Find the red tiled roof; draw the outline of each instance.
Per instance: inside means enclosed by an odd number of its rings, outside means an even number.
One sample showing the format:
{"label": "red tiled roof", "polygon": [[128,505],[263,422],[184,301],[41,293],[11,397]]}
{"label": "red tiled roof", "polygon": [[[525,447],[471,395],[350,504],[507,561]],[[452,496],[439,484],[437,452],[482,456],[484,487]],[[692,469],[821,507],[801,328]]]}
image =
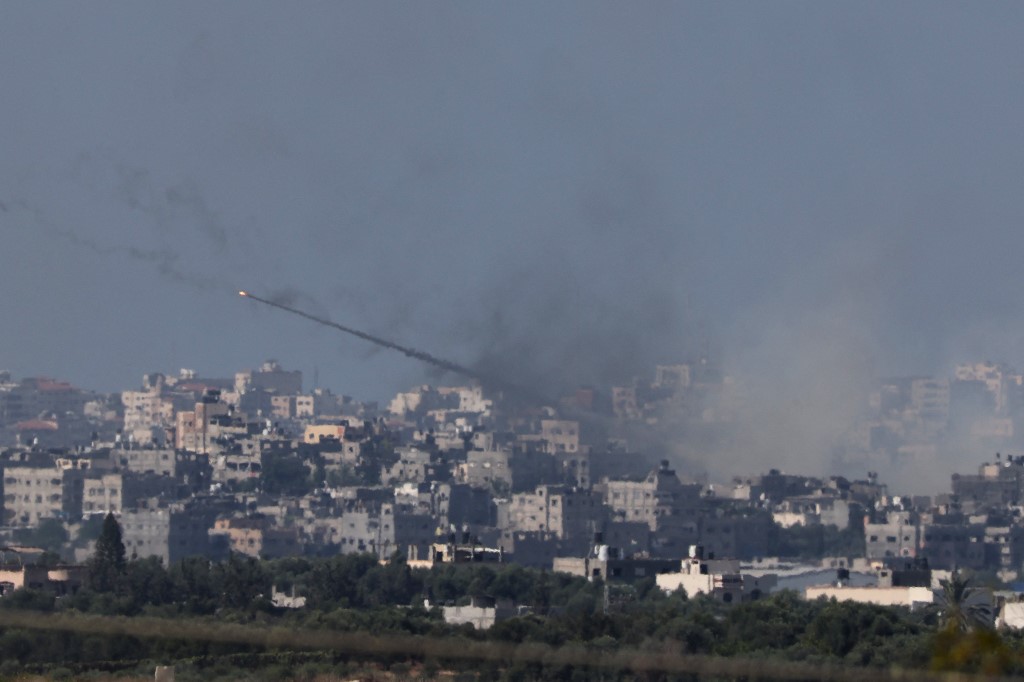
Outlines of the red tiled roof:
{"label": "red tiled roof", "polygon": [[73,386],[66,382],[62,382],[43,377],[41,377],[36,380],[36,389],[42,392],[66,392],[75,390]]}
{"label": "red tiled roof", "polygon": [[57,421],[47,420],[26,420],[15,424],[16,430],[23,431],[28,431],[35,430],[40,431],[44,430],[49,431],[55,431],[59,429]]}

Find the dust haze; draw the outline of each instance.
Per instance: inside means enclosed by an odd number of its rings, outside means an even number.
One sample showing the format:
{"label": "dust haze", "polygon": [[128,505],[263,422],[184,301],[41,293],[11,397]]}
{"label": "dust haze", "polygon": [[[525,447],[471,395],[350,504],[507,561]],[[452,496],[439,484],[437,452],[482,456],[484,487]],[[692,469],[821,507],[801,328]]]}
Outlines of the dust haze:
{"label": "dust haze", "polygon": [[[1022,160],[1020,6],[995,3],[978,12],[950,3],[783,6],[580,2],[503,5],[328,5],[297,13],[270,5],[184,3],[186,10],[115,5],[99,10],[61,2],[11,7],[0,33],[3,86],[0,177],[4,247],[0,260],[6,290],[32,292],[0,300],[0,315],[19,320],[23,332],[0,340],[0,355],[15,374],[53,373],[89,387],[123,388],[172,361],[224,374],[273,356],[352,396],[381,400],[416,383],[444,381],[419,363],[322,330],[286,327],[269,312],[240,305],[234,292],[245,287],[368,333],[555,394],[583,385],[604,387],[651,380],[655,366],[709,357],[729,380],[735,420],[713,443],[682,432],[660,444],[686,471],[748,476],[775,467],[821,475],[835,470],[837,449],[881,376],[949,375],[957,363],[988,359],[1024,366],[1024,331],[1016,282],[1023,202],[1017,181]],[[974,454],[952,447],[931,470],[944,489],[954,467],[972,469]],[[132,334],[112,335],[129,320]]]}

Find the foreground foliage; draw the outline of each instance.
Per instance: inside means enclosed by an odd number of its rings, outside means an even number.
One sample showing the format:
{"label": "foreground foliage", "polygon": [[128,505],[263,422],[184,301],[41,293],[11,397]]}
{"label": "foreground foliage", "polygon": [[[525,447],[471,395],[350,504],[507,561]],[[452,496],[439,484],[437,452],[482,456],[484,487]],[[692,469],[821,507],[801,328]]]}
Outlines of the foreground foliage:
{"label": "foreground foliage", "polygon": [[[689,599],[682,593],[666,595],[650,579],[612,589],[583,579],[510,565],[443,565],[430,570],[412,569],[398,557],[385,566],[367,554],[318,559],[294,558],[266,561],[234,556],[221,563],[191,558],[167,568],[153,558],[120,563],[116,550],[109,561],[92,563],[97,573],[79,593],[59,599],[42,591],[20,590],[0,601],[0,611],[10,609],[65,614],[160,617],[170,623],[244,624],[329,632],[407,635],[510,645],[540,644],[572,651],[582,647],[595,655],[627,650],[867,667],[1023,673],[1020,642],[1014,637],[975,627],[959,627],[965,620],[934,609],[918,612],[860,604],[804,600],[792,592],[781,592],[761,600],[729,606],[704,598]],[[348,655],[296,651],[292,647],[138,632],[131,636],[46,631],[10,627],[0,630],[0,676],[36,669],[139,671],[155,662],[174,663],[204,679],[237,676],[240,668],[276,669],[300,658],[318,671],[350,670],[357,661]],[[459,667],[488,679],[572,679],[578,668],[505,659],[472,663],[433,660],[422,652],[405,656],[393,653],[365,656],[376,666]],[[439,604],[466,602],[470,598],[512,599],[527,611],[486,631],[444,624]],[[271,587],[307,596],[307,607],[293,610],[275,608],[270,601]],[[634,671],[601,671],[609,679],[633,679]],[[642,679],[662,679],[648,671]]]}

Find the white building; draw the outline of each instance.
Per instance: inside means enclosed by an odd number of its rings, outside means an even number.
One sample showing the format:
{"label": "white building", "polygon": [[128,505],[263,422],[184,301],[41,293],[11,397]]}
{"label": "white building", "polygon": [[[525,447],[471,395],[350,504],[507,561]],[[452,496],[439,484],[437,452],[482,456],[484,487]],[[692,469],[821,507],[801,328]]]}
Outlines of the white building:
{"label": "white building", "polygon": [[700,550],[692,546],[690,556],[682,560],[679,573],[666,573],[657,575],[655,579],[659,588],[670,593],[682,588],[690,598],[703,593],[726,603],[735,603],[747,599],[756,599],[771,592],[775,588],[776,580],[775,575],[745,576],[740,573],[740,560],[706,560],[700,557]]}
{"label": "white building", "polygon": [[930,587],[918,586],[876,586],[858,587],[842,585],[823,585],[807,587],[804,592],[807,599],[812,600],[822,597],[839,601],[852,601],[887,606],[904,606],[912,609],[918,607],[934,603],[936,597]]}

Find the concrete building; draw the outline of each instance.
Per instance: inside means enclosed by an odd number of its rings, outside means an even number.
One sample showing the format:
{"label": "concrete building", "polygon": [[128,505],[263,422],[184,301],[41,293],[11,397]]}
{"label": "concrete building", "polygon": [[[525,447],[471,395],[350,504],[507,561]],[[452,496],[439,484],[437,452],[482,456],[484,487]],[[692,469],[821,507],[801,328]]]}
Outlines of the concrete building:
{"label": "concrete building", "polygon": [[541,421],[541,438],[545,444],[545,451],[550,454],[563,453],[577,453],[580,449],[579,421],[546,419]]}
{"label": "concrete building", "polygon": [[432,463],[432,452],[411,447],[400,447],[395,450],[398,460],[390,466],[381,466],[381,481],[389,486],[400,483],[422,483],[432,479],[436,468]]}
{"label": "concrete building", "polygon": [[614,414],[617,418],[629,420],[639,419],[641,415],[636,391],[635,387],[612,387],[612,409]]}
{"label": "concrete building", "polygon": [[920,531],[920,548],[917,555],[927,559],[929,565],[936,569],[951,570],[955,568],[979,570],[985,567],[986,552],[985,547],[985,526],[980,524],[968,524],[952,521],[953,522],[922,523]]}
{"label": "concrete building", "polygon": [[82,415],[85,404],[93,397],[67,383],[44,377],[23,378],[20,382],[5,381],[0,386],[0,423],[9,425],[38,419],[42,415],[56,415],[61,416],[69,414]]}
{"label": "concrete building", "polygon": [[209,532],[211,537],[218,536],[224,537],[231,551],[258,559],[267,559],[301,555],[304,551],[298,528],[293,526],[287,527],[276,526],[266,517],[245,517],[243,518],[227,518],[217,519]]}
{"label": "concrete building", "polygon": [[950,410],[950,383],[947,379],[916,378],[911,381],[910,392],[910,406],[921,419],[942,422],[948,421]]}
{"label": "concrete building", "polygon": [[174,425],[175,406],[173,400],[163,395],[164,385],[162,380],[144,391],[124,391],[121,395],[121,400],[124,410],[123,427],[125,435],[131,435],[134,441],[140,445],[152,442],[154,430],[162,431]]}
{"label": "concrete building", "polygon": [[324,440],[333,440],[342,441],[345,437],[347,426],[346,424],[313,424],[315,425],[305,425],[302,439],[304,443],[315,444]]}
{"label": "concrete building", "polygon": [[658,468],[650,472],[644,479],[639,481],[625,480],[607,480],[594,488],[603,492],[604,503],[608,506],[618,519],[625,521],[639,521],[646,522],[652,531],[657,531],[660,521],[668,517],[685,515],[693,509],[699,499],[701,487],[695,484],[686,485],[681,482],[667,460],[663,460]]}
{"label": "concrete building", "polygon": [[287,371],[282,369],[280,364],[274,360],[268,360],[262,364],[259,369],[240,372],[235,375],[235,390],[241,394],[251,391],[264,391],[280,395],[296,395],[302,393],[302,371]]}
{"label": "concrete building", "polygon": [[18,526],[37,526],[41,519],[50,518],[75,521],[81,518],[83,505],[83,479],[89,465],[89,460],[59,459],[53,467],[7,467],[3,473],[4,493],[4,513],[7,524]]}
{"label": "concrete building", "polygon": [[123,506],[123,491],[124,483],[121,473],[108,473],[102,475],[86,478],[83,484],[83,514],[87,515],[112,513],[120,514]]}
{"label": "concrete building", "polygon": [[122,537],[128,556],[141,558],[156,556],[167,566],[188,557],[201,556],[213,559],[225,557],[229,549],[221,537],[209,535],[218,515],[224,511],[223,505],[207,505],[199,502],[172,505],[168,508],[125,510],[121,516]]}
{"label": "concrete building", "polygon": [[852,601],[887,606],[901,606],[913,609],[932,604],[935,600],[935,596],[930,587],[920,586],[870,586],[858,587],[842,585],[822,585],[806,587],[804,592],[805,598],[812,600],[820,598],[833,599],[840,601]]}
{"label": "concrete building", "polygon": [[557,452],[553,456],[560,470],[561,479],[566,485],[586,489],[591,488],[591,469],[589,448],[581,446],[578,452]]}
{"label": "concrete building", "polygon": [[1019,504],[1024,497],[1024,456],[1007,455],[1004,459],[997,452],[997,460],[993,463],[986,462],[979,466],[978,475],[969,475],[953,474],[952,479],[952,491],[962,503],[973,504],[975,508],[995,507],[1000,508],[1010,504]]}
{"label": "concrete building", "polygon": [[425,556],[412,551],[412,546],[407,562],[412,568],[431,568],[440,564],[493,563],[503,563],[506,555],[501,547],[488,547],[478,543],[474,543],[468,533],[463,533],[461,542],[456,542],[454,537],[450,538],[448,542],[436,542],[431,545]]}
{"label": "concrete building", "polygon": [[840,530],[844,530],[849,527],[850,513],[850,504],[845,500],[830,496],[806,496],[788,498],[782,501],[773,512],[773,520],[782,527],[822,525],[831,525]]}
{"label": "concrete building", "polygon": [[908,558],[917,556],[919,543],[919,529],[908,512],[890,512],[885,523],[865,523],[866,557],[870,560],[882,560],[887,558],[900,557]]}
{"label": "concrete building", "polygon": [[752,577],[749,591],[745,589],[744,577],[740,572],[740,561],[731,559],[713,560],[702,559],[700,548],[694,548],[690,551],[691,556],[678,563],[678,571],[662,573],[656,576],[656,584],[665,592],[673,592],[682,588],[690,598],[702,594],[727,603],[737,603],[745,599],[755,599],[770,592],[774,584],[771,576]]}
{"label": "concrete building", "polygon": [[274,419],[285,420],[289,420],[296,417],[296,396],[292,395],[271,395],[271,414]]}
{"label": "concrete building", "polygon": [[847,571],[839,574],[835,583],[828,585],[807,586],[804,591],[806,598],[815,599],[822,597],[842,601],[853,601],[888,606],[904,606],[912,609],[934,603],[935,594],[932,588],[933,577],[927,561],[920,559],[891,559],[877,570],[877,586],[854,586],[849,583]]}
{"label": "concrete building", "polygon": [[511,487],[513,482],[510,453],[503,451],[489,451],[471,450],[466,453],[466,461],[458,464],[455,469],[455,477],[457,482],[467,484],[471,486],[491,490],[495,485]]}
{"label": "concrete building", "polygon": [[83,582],[85,574],[85,566],[63,566],[49,567],[20,562],[0,564],[0,596],[7,596],[15,590],[26,588],[51,591],[61,595],[73,594],[78,591]]}
{"label": "concrete building", "polygon": [[456,411],[464,413],[471,413],[484,414],[489,413],[492,407],[492,401],[484,397],[482,386],[463,386],[459,387],[438,388],[439,393],[444,396],[454,396],[458,399]]}
{"label": "concrete building", "polygon": [[145,448],[139,447],[131,449],[118,448],[110,452],[116,468],[123,471],[141,474],[151,473],[174,478],[177,474],[177,459],[175,451],[170,448]]}
{"label": "concrete building", "polygon": [[488,629],[498,622],[520,615],[519,610],[510,602],[474,598],[468,605],[443,606],[442,611],[445,622],[450,625],[471,624],[476,630],[483,630]]}
{"label": "concrete building", "polygon": [[340,396],[336,395],[327,390],[317,388],[310,394],[296,396],[295,403],[295,417],[299,419],[311,419],[317,417],[340,414],[345,400]]}
{"label": "concrete building", "polygon": [[407,555],[430,556],[430,548],[435,541],[437,528],[434,518],[428,514],[412,513],[396,509],[392,502],[376,505],[354,504],[342,512],[340,521],[334,521],[330,524],[319,524],[322,530],[328,531],[330,541],[336,542],[341,554],[372,553],[384,560],[397,551]]}
{"label": "concrete building", "polygon": [[262,450],[254,448],[246,452],[232,452],[221,454],[212,459],[211,463],[212,471],[212,480],[216,483],[238,483],[252,479],[259,479],[262,472]]}
{"label": "concrete building", "polygon": [[980,362],[976,363],[958,365],[954,372],[955,380],[959,382],[980,382],[984,384],[986,389],[992,398],[994,410],[1001,413],[1006,407],[1007,391],[1007,385],[1004,379],[1008,372],[1007,368],[999,364],[991,362]]}
{"label": "concrete building", "polygon": [[1019,630],[1024,629],[1024,602],[1005,602],[1000,609],[996,621],[996,627],[1001,629],[1004,628]]}
{"label": "concrete building", "polygon": [[588,550],[594,533],[602,529],[607,521],[607,514],[600,495],[594,492],[560,486],[541,485],[531,492],[513,494],[508,502],[499,506],[499,525],[508,531],[543,532],[551,533],[562,542],[563,548],[579,547],[578,555]]}
{"label": "concrete building", "polygon": [[1010,572],[1020,572],[1024,566],[1024,528],[1018,525],[986,525],[984,529],[984,545],[985,557],[984,564],[987,569]]}
{"label": "concrete building", "polygon": [[176,416],[175,445],[177,449],[209,454],[213,436],[210,431],[216,426],[216,418],[229,416],[231,408],[227,403],[220,401],[219,392],[208,392],[199,403],[196,403],[192,411],[179,411]]}
{"label": "concrete building", "polygon": [[590,581],[597,580],[631,582],[642,579],[670,573],[678,569],[678,560],[664,559],[640,558],[620,556],[616,549],[605,545],[599,545],[588,557],[556,557],[552,563],[552,571],[583,577]]}

